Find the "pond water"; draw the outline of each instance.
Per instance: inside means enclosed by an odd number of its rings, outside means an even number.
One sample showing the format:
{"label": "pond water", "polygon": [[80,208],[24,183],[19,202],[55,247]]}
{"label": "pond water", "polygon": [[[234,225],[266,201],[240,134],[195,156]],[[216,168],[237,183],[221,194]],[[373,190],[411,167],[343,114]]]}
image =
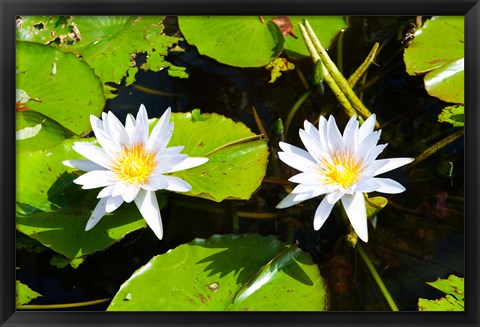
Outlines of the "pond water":
{"label": "pond water", "polygon": [[[44,296],[33,303],[45,304],[78,302],[113,297],[122,283],[138,268],[157,255],[195,238],[207,238],[213,234],[254,233],[277,236],[281,241],[298,242],[300,248],[308,252],[319,267],[329,286],[329,310],[390,310],[357,252],[344,241],[345,225],[336,219],[329,219],[318,232],[312,229],[312,218],[320,199],[312,199],[288,211],[275,210],[275,206],[285,195],[283,185],[278,183],[273,165],[278,159],[271,155],[267,174],[261,186],[249,201],[224,201],[220,203],[174,194],[162,212],[166,236],[160,242],[149,228],[131,233],[105,251],[91,255],[77,268],[54,268],[49,262],[54,252],[31,253],[22,249],[17,252],[18,279]],[[464,157],[463,136],[418,164],[386,174],[406,186],[407,192],[388,197],[389,205],[378,213],[368,243],[362,244],[400,309],[417,311],[418,298],[438,298],[444,294],[424,283],[453,275],[464,276]],[[268,83],[271,75],[264,68],[244,69],[227,66],[198,54],[195,47],[184,44],[187,52],[170,55],[169,60],[176,65],[186,67],[190,77],[186,79],[172,78],[165,72],[139,72],[135,84],[118,88],[118,96],[107,103],[106,111],[112,110],[123,122],[127,113],[135,113],[142,102],[146,106],[151,117],[159,117],[168,106],[175,112],[186,112],[199,107],[203,113],[216,112],[244,123],[256,133],[260,132],[252,112],[253,106],[270,134],[269,151],[277,152],[279,139],[301,146],[297,132],[305,119],[313,121],[328,108],[333,108],[341,131],[348,119],[335,104],[335,99],[327,87],[316,89],[297,111],[287,136],[276,135],[274,127],[278,117],[284,121],[292,107],[306,90],[298,71],[285,72],[275,83]],[[342,57],[344,75],[349,76],[364,59],[374,40],[383,46],[360,86],[362,100],[371,111],[376,113],[382,128],[381,142],[390,144],[382,154],[386,157],[416,157],[432,145],[457,131],[451,125],[437,123],[437,116],[445,104],[425,92],[422,78],[408,76],[403,62],[403,48],[409,43],[405,38],[414,21],[415,17],[351,17],[349,27],[329,50],[332,58]],[[294,63],[306,80],[311,78],[312,65],[310,59]],[[108,303],[71,310],[106,310]],[[169,28],[173,34],[176,30],[176,19],[171,16]],[[284,176],[291,176],[293,172],[280,162]]]}

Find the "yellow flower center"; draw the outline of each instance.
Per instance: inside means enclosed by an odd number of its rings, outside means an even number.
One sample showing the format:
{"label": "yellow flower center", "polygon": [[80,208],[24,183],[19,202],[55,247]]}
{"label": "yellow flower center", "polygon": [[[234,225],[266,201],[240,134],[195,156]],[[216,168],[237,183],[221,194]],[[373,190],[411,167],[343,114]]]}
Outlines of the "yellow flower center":
{"label": "yellow flower center", "polygon": [[121,179],[130,184],[145,184],[148,180],[152,171],[156,166],[154,153],[148,153],[142,144],[139,144],[128,147],[124,147],[123,152],[120,153],[117,160],[117,165],[112,169],[117,175]]}
{"label": "yellow flower center", "polygon": [[326,184],[342,186],[344,189],[348,188],[357,182],[363,170],[362,162],[356,158],[352,152],[348,150],[343,151],[335,151],[328,159],[323,162],[321,169],[322,173],[325,177]]}

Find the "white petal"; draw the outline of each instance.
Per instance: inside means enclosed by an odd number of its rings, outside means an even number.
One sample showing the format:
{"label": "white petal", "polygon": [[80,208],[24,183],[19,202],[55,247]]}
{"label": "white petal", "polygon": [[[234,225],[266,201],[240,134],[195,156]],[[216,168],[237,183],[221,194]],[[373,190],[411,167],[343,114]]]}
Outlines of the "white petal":
{"label": "white petal", "polygon": [[334,205],[334,204],[328,202],[326,198],[326,196],[321,202],[317,208],[314,217],[313,225],[315,230],[319,230],[323,225],[325,221],[326,221],[330,214]]}
{"label": "white petal", "polygon": [[295,152],[278,152],[278,155],[281,160],[288,165],[302,172],[315,170],[317,166],[314,159],[312,157],[308,152],[294,146],[290,146],[293,148],[297,148]]}
{"label": "white petal", "polygon": [[115,183],[115,178],[112,172],[108,170],[94,170],[96,171],[91,171],[84,174],[74,180],[73,182],[82,186],[83,189],[90,189],[108,186]]}
{"label": "white petal", "polygon": [[382,159],[374,161],[374,163],[380,165],[378,169],[373,173],[374,175],[375,176],[395,169],[410,163],[415,159],[413,158],[392,158],[390,159]]}
{"label": "white petal", "polygon": [[136,117],[136,121],[135,130],[133,134],[133,136],[130,140],[132,145],[133,144],[147,144],[148,138],[148,129],[149,131],[148,116],[145,106],[141,104],[138,112]]}
{"label": "white petal", "polygon": [[327,132],[327,121],[324,116],[320,116],[319,123],[319,139],[321,144],[324,149],[326,149],[328,146],[327,141],[328,143]]}
{"label": "white petal", "polygon": [[149,137],[147,144],[147,151],[151,152],[155,152],[162,148],[165,148],[168,144],[173,133],[174,124],[170,122],[171,111],[170,106],[162,115],[153,129]]}
{"label": "white petal", "polygon": [[103,167],[108,168],[111,166],[112,161],[108,154],[101,148],[89,143],[81,142],[75,142],[72,148],[77,152],[86,158],[95,163]]}
{"label": "white petal", "polygon": [[309,185],[320,185],[320,182],[318,173],[300,173],[296,175],[295,175],[288,179],[291,182],[295,183],[299,183]]}
{"label": "white petal", "polygon": [[104,126],[102,120],[101,120],[97,117],[93,115],[90,115],[90,121],[92,128],[94,132],[94,133],[99,130],[105,132]]}
{"label": "white petal", "polygon": [[106,168],[95,163],[89,160],[66,160],[62,162],[65,166],[78,169],[84,171],[102,170],[106,170]]}
{"label": "white petal", "polygon": [[359,135],[358,142],[362,142],[365,138],[373,132],[375,124],[376,119],[376,115],[374,114],[372,114],[368,119],[364,121],[364,122],[360,127],[359,131]]}
{"label": "white petal", "polygon": [[322,194],[324,194],[325,193],[321,191],[323,190],[312,190],[314,191],[303,193],[291,193],[295,194],[294,199],[294,201],[298,203],[301,202],[314,198]]}
{"label": "white petal", "polygon": [[97,196],[97,198],[99,198],[110,197],[112,194],[113,188],[114,190],[114,185],[110,186],[108,186],[102,189]]}
{"label": "white petal", "polygon": [[176,165],[169,170],[169,172],[174,172],[188,169],[199,166],[207,162],[208,162],[209,158],[203,157],[188,157],[180,163]]}
{"label": "white petal", "polygon": [[336,191],[338,192],[332,192],[326,195],[326,197],[325,197],[328,202],[333,205],[345,194],[342,192]]}
{"label": "white petal", "polygon": [[315,192],[318,188],[318,186],[314,184],[315,185],[309,184],[300,184],[295,187],[292,192],[295,193],[311,193]]}
{"label": "white petal", "polygon": [[147,184],[148,185],[144,185],[143,188],[149,191],[154,191],[162,189],[165,189],[168,185],[168,181],[166,177],[167,176],[159,175],[151,175]]}
{"label": "white petal", "polygon": [[304,123],[304,129],[307,134],[315,141],[321,144],[320,135],[320,134],[316,127],[307,120],[305,120]]}
{"label": "white petal", "polygon": [[352,225],[355,231],[361,240],[368,243],[368,227],[366,214],[365,199],[363,193],[357,192],[352,195],[346,194],[341,198],[343,206]]}
{"label": "white petal", "polygon": [[359,154],[364,158],[364,164],[367,165],[368,165],[374,161],[378,156],[387,146],[389,144],[382,144],[376,146],[372,149],[370,149],[366,155]]}
{"label": "white petal", "polygon": [[155,174],[163,174],[169,172],[171,172],[171,169],[178,165],[180,165],[183,161],[187,159],[188,156],[186,154],[166,155],[162,153],[160,153],[155,157],[155,161],[158,163],[154,169],[152,173]]}
{"label": "white petal", "polygon": [[112,160],[116,157],[116,153],[122,151],[122,147],[118,144],[113,141],[113,139],[102,130],[98,129],[94,131],[97,140],[101,146],[103,150],[107,153]]}
{"label": "white petal", "polygon": [[128,113],[126,117],[125,128],[126,131],[130,139],[132,139],[134,134],[135,128],[135,119],[132,114]]}
{"label": "white petal", "polygon": [[130,140],[128,135],[124,127],[120,121],[118,119],[112,112],[108,112],[106,122],[108,124],[108,128],[113,142],[119,145],[128,146],[130,145]]}
{"label": "white petal", "polygon": [[149,226],[154,232],[158,239],[162,239],[163,235],[163,229],[160,212],[155,192],[140,190],[136,198],[135,199],[135,203],[143,217]]}
{"label": "white petal", "polygon": [[128,191],[128,185],[126,184],[122,181],[118,181],[113,187],[113,188],[111,196],[120,196],[124,193]]}
{"label": "white petal", "polygon": [[[325,151],[321,146],[320,141],[316,140],[306,132],[300,128],[299,133],[300,137],[302,141],[302,142],[309,153],[316,161],[318,161],[323,157],[325,156]],[[317,133],[318,135],[318,130]]]}
{"label": "white petal", "polygon": [[366,137],[360,142],[358,144],[357,149],[357,153],[364,158],[366,158],[371,151],[376,147],[380,137],[381,133],[381,131],[375,131],[370,134]]}
{"label": "white petal", "polygon": [[378,192],[390,194],[396,194],[405,191],[405,187],[404,187],[399,183],[391,179],[387,178],[373,178],[371,179],[380,185],[381,186],[375,190]]}
{"label": "white petal", "polygon": [[116,196],[118,197],[108,197],[106,198],[107,200],[105,209],[107,213],[113,212],[115,210],[124,202],[121,196]]}
{"label": "white petal", "polygon": [[338,149],[339,149],[343,142],[343,139],[335,120],[333,116],[330,116],[327,123],[327,142],[328,146],[331,151]]}
{"label": "white petal", "polygon": [[343,146],[350,149],[353,151],[357,150],[356,149],[356,145],[357,145],[359,123],[357,119],[356,120],[356,115],[353,115],[348,122],[344,130],[343,137]]}
{"label": "white petal", "polygon": [[360,192],[367,193],[376,191],[380,186],[381,185],[372,178],[370,177],[364,180],[360,180],[357,184],[355,190],[356,192]]}
{"label": "white petal", "polygon": [[121,196],[125,202],[130,203],[134,200],[138,193],[140,189],[140,187],[139,186],[129,185],[126,190],[127,191],[123,192]]}
{"label": "white petal", "polygon": [[297,194],[293,193],[290,193],[278,203],[276,207],[277,209],[281,209],[293,206],[301,202],[302,201],[296,201],[294,200]]}
{"label": "white petal", "polygon": [[167,179],[168,185],[165,189],[172,191],[179,192],[186,192],[190,191],[192,187],[191,187],[189,183],[186,182],[180,178],[173,176],[163,176]]}
{"label": "white petal", "polygon": [[87,231],[93,228],[101,219],[104,215],[106,211],[105,210],[107,199],[108,198],[102,198],[98,203],[94,209],[91,215],[91,216],[87,222],[85,229],[85,231]]}

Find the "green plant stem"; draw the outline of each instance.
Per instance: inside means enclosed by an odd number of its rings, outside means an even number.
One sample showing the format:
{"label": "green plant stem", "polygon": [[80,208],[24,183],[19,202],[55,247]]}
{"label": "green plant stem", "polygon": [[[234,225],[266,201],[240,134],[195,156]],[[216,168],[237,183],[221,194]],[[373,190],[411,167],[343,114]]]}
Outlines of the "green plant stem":
{"label": "green plant stem", "polygon": [[289,128],[293,119],[293,118],[298,110],[308,97],[311,95],[312,91],[308,90],[299,97],[301,98],[298,99],[290,110],[287,116],[285,123],[285,135],[288,135]]}
{"label": "green plant stem", "polygon": [[372,276],[375,281],[381,292],[385,298],[392,311],[399,311],[399,310],[391,295],[382,280],[377,271],[370,260],[368,256],[364,251],[361,246],[359,242],[356,246],[357,250]]}
{"label": "green plant stem", "polygon": [[[320,57],[327,70],[330,74],[338,86],[356,111],[364,118],[368,118],[371,114],[367,108],[363,104],[357,96],[350,86],[348,82],[338,69],[334,63],[330,58],[328,54],[321,44],[307,20],[305,20],[304,23],[306,32],[308,36],[311,40],[315,49]],[[326,80],[326,73],[325,78]],[[303,30],[302,33],[303,36]]]}
{"label": "green plant stem", "polygon": [[369,53],[365,59],[362,63],[348,79],[347,81],[350,87],[353,88],[361,77],[363,76],[366,71],[374,61],[375,58],[379,47],[379,43],[377,42],[376,42]]}
{"label": "green plant stem", "polygon": [[111,300],[111,298],[104,298],[106,299],[101,299],[97,300],[82,302],[73,303],[61,304],[56,304],[34,305],[17,305],[16,308],[18,310],[38,310],[57,309],[61,309],[74,308],[94,305],[107,302]]}
{"label": "green plant stem", "polygon": [[234,145],[241,144],[257,140],[262,139],[265,137],[263,134],[259,134],[261,135],[254,135],[250,136],[227,143],[222,145],[217,148],[214,149],[203,155],[205,157],[207,157],[212,154],[218,151],[222,150],[226,148]]}
{"label": "green plant stem", "polygon": [[415,158],[415,160],[407,167],[404,169],[411,169],[411,168],[427,158],[442,148],[451,143],[464,134],[464,130],[463,128],[461,129],[455,133],[450,135],[433,145],[428,148]]}
{"label": "green plant stem", "polygon": [[306,45],[311,55],[313,62],[316,63],[319,59],[322,63],[322,67],[325,81],[332,91],[337,99],[345,110],[348,116],[352,116],[356,114],[356,112],[354,108],[342,90],[332,76],[317,52],[304,26],[300,24],[299,27],[302,35],[304,39]]}

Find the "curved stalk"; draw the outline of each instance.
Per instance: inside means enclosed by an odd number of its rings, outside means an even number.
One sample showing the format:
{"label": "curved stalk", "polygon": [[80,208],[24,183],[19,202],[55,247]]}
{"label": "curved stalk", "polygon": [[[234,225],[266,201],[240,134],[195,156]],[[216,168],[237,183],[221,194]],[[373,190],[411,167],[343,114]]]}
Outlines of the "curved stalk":
{"label": "curved stalk", "polygon": [[357,243],[357,247],[356,245],[357,250],[372,276],[375,281],[381,292],[385,298],[392,311],[399,311],[399,310],[391,295],[382,280],[377,271],[370,260],[368,256],[364,251],[359,243]]}
{"label": "curved stalk", "polygon": [[37,310],[58,309],[62,309],[75,308],[94,305],[107,302],[111,300],[111,298],[104,298],[106,299],[102,299],[82,302],[73,303],[61,304],[50,304],[40,305],[42,304],[34,305],[27,305],[29,304],[21,305],[17,305],[16,308],[18,310]]}

